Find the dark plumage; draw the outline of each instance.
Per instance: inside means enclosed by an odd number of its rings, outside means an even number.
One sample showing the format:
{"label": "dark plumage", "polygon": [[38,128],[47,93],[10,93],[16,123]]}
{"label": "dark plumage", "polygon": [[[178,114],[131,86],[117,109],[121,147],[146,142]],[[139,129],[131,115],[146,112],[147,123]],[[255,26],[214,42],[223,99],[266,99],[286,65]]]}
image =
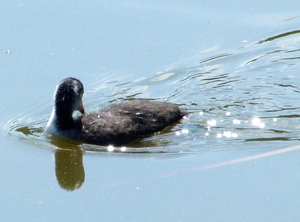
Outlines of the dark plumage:
{"label": "dark plumage", "polygon": [[[163,102],[153,102],[146,100],[135,100],[111,105],[100,111],[89,113],[85,115],[82,103],[83,87],[82,83],[78,80],[74,78],[68,78],[61,81],[56,90],[55,95],[55,99],[53,111],[46,128],[47,133],[53,134],[88,143],[103,145],[123,145],[139,138],[161,130],[170,125],[180,120],[184,115],[178,107],[174,104]],[[82,117],[75,119],[71,116],[75,110],[79,110],[83,115]]]}

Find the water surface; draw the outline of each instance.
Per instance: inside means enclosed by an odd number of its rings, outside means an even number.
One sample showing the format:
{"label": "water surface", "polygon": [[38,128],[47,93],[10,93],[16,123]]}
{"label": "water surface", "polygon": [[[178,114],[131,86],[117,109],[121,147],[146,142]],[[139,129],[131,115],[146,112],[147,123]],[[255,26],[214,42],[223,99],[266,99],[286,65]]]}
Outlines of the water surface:
{"label": "water surface", "polygon": [[[0,38],[3,43],[0,68],[2,79],[0,91],[3,96],[0,102],[1,122],[1,142],[2,182],[0,186],[3,206],[1,214],[6,221],[79,221],[86,220],[125,221],[293,221],[299,219],[297,206],[299,202],[298,186],[299,132],[299,59],[300,39],[298,3],[293,1],[260,3],[249,1],[238,4],[234,2],[216,2],[205,5],[200,2],[187,3],[175,2],[106,2],[66,3],[54,2],[48,3],[13,1],[2,5],[6,9],[0,24],[2,34]],[[60,80],[69,76],[80,78],[85,87],[84,104],[87,112],[99,109],[114,102],[143,98],[176,103],[190,114],[173,127],[124,147],[99,146],[46,137],[43,131],[51,112],[54,89]]]}

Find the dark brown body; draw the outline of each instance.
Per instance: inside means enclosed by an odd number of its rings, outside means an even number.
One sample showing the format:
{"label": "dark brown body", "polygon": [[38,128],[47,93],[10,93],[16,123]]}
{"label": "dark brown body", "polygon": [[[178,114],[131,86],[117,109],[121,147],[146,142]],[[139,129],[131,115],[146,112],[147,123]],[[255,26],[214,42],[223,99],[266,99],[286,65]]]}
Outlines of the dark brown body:
{"label": "dark brown body", "polygon": [[146,100],[135,100],[132,101],[115,104],[108,107],[101,111],[90,113],[82,117],[82,129],[80,137],[83,142],[102,145],[123,145],[146,135],[159,131],[172,124],[180,120],[184,115],[178,107],[174,104],[163,102],[153,102]]}

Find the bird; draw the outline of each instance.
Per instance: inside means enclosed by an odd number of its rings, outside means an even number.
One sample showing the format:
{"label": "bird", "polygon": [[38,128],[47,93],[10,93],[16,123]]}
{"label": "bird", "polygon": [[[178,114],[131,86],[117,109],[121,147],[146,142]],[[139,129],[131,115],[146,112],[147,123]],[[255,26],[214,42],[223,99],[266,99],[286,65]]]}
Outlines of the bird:
{"label": "bird", "polygon": [[[120,102],[112,104],[99,111],[94,111],[89,113],[85,113],[82,99],[84,92],[84,87],[81,81],[73,77],[69,77],[62,80],[57,86],[54,95],[54,102],[52,112],[48,122],[44,131],[48,134],[66,138],[84,143],[99,145],[105,145],[122,146],[141,138],[162,130],[167,127],[181,120],[186,114],[175,104],[167,102],[155,101],[151,101],[144,99],[138,99]],[[78,111],[82,114],[74,118],[73,111]]]}

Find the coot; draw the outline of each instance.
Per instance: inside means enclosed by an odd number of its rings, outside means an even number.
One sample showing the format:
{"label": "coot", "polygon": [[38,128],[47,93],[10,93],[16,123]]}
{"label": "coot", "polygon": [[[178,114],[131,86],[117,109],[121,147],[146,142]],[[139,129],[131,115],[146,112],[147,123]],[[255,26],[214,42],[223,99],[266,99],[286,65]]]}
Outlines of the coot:
{"label": "coot", "polygon": [[[155,102],[141,99],[117,103],[109,106],[100,111],[93,112],[85,114],[82,102],[82,98],[84,91],[84,87],[80,80],[71,77],[62,80],[56,88],[54,96],[54,104],[51,116],[46,127],[46,133],[52,134],[87,143],[102,145],[113,145],[117,146],[126,144],[142,137],[161,130],[170,125],[180,120],[185,115],[175,104],[164,102]],[[75,110],[80,111],[82,115],[75,118],[72,115]]]}

